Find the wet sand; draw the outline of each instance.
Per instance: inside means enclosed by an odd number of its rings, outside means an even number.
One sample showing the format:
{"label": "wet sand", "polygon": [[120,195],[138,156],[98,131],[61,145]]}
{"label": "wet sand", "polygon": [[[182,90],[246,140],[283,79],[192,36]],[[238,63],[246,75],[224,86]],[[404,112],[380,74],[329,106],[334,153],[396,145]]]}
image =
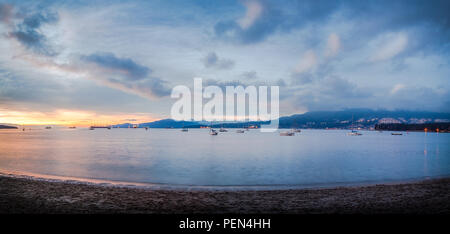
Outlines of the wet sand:
{"label": "wet sand", "polygon": [[175,190],[155,190],[140,188],[134,188],[37,180],[33,179],[9,177],[0,175],[0,213],[96,213],[160,213],[176,214],[197,213],[272,214],[277,213],[290,214],[450,214],[450,178],[426,180],[411,183],[313,189],[303,189],[260,191],[197,191]]}

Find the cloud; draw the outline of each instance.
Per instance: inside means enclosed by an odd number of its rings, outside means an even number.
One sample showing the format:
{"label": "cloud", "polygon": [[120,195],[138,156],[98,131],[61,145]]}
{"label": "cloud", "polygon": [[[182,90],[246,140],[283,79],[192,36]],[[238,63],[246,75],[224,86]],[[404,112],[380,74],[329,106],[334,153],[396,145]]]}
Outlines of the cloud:
{"label": "cloud", "polygon": [[390,34],[384,35],[380,38],[375,41],[375,47],[376,51],[370,59],[370,60],[375,62],[380,61],[387,60],[396,56],[405,50],[408,44],[408,38],[406,34],[404,33],[398,33],[394,34]]}
{"label": "cloud", "polygon": [[2,22],[8,24],[10,23],[10,19],[12,18],[13,14],[12,9],[13,11],[13,7],[11,5],[5,4],[0,3],[0,22]]}
{"label": "cloud", "polygon": [[287,2],[280,4],[275,1],[244,1],[243,3],[246,8],[246,12],[244,16],[236,20],[221,20],[214,25],[214,31],[216,36],[228,41],[244,44],[251,44],[261,42],[275,32],[288,31],[296,28],[300,28],[311,23],[327,20],[331,13],[335,11],[339,3],[335,1],[305,0],[300,2],[296,1]]}
{"label": "cloud", "polygon": [[242,77],[245,79],[250,80],[254,80],[258,78],[257,72],[255,71],[246,71],[248,72],[244,72],[241,74],[241,78]]}
{"label": "cloud", "polygon": [[95,64],[100,67],[107,69],[111,72],[117,72],[123,74],[127,78],[131,80],[138,80],[146,78],[152,70],[136,63],[132,59],[126,58],[117,58],[114,54],[110,53],[98,53],[94,54],[88,55],[80,58],[86,62]]}
{"label": "cloud", "polygon": [[234,61],[227,59],[219,58],[215,52],[211,52],[206,55],[207,56],[203,59],[203,63],[206,68],[226,69],[230,69],[234,67]]}
{"label": "cloud", "polygon": [[367,97],[371,95],[368,91],[364,91],[360,89],[353,83],[349,81],[338,76],[330,76],[325,78],[318,83],[318,87],[321,93],[321,95],[328,96],[335,98],[343,99],[354,98],[363,98]]}
{"label": "cloud", "polygon": [[260,2],[259,2],[255,0],[247,0],[249,1],[244,1],[243,3],[247,9],[246,8],[246,13],[244,17],[238,20],[238,23],[242,29],[246,29],[253,25],[256,20],[261,16],[263,9],[263,7]]}
{"label": "cloud", "polygon": [[[25,15],[21,23],[14,27],[12,31],[8,33],[8,37],[16,39],[17,41],[25,47],[39,54],[47,55],[48,56],[52,56],[56,54],[51,47],[47,44],[47,37],[42,33],[41,26],[45,24],[49,24],[54,23],[58,21],[58,14],[54,12],[47,10],[41,10],[35,13]],[[10,20],[2,20],[5,22]]]}
{"label": "cloud", "polygon": [[309,50],[303,54],[302,58],[295,68],[295,72],[296,74],[300,74],[308,71],[312,69],[317,65],[318,61],[317,62],[317,57],[314,51],[310,50]]}
{"label": "cloud", "polygon": [[391,92],[390,90],[391,95],[395,94],[399,91],[405,88],[406,86],[403,84],[396,84],[391,90]]}
{"label": "cloud", "polygon": [[170,90],[167,86],[167,82],[157,77],[150,77],[151,69],[145,66],[139,64],[129,58],[121,58],[111,53],[100,52],[94,54],[79,56],[82,64],[77,66],[77,70],[88,72],[90,78],[99,80],[110,86],[129,92],[133,92],[146,97],[163,97],[170,94]]}
{"label": "cloud", "polygon": [[356,84],[337,76],[329,76],[308,85],[308,86],[297,88],[294,87],[290,92],[292,93],[291,99],[293,104],[296,108],[311,110],[339,110],[345,108],[361,107],[373,97],[373,93],[369,89],[361,90]]}
{"label": "cloud", "polygon": [[338,35],[334,33],[333,33],[329,35],[327,42],[327,46],[325,54],[326,57],[330,57],[334,56],[339,52],[340,46],[340,39]]}
{"label": "cloud", "polygon": [[432,110],[442,112],[449,112],[450,108],[448,104],[450,101],[450,93],[447,89],[442,92],[440,92],[430,87],[406,86],[397,90],[397,91],[391,95],[386,95],[380,98],[380,101],[382,105],[387,107],[396,108],[423,110]]}

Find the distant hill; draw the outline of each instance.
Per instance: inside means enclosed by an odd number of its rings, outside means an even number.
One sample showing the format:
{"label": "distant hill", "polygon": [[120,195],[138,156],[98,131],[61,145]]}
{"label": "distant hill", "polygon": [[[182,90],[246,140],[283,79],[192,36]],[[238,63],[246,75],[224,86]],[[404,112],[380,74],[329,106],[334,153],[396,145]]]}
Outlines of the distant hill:
{"label": "distant hill", "polygon": [[450,113],[427,112],[421,111],[395,111],[381,110],[359,109],[348,109],[350,110],[334,111],[319,111],[309,112],[302,114],[289,116],[280,118],[280,128],[349,128],[353,126],[360,128],[368,128],[373,127],[377,124],[382,123],[405,123],[409,124],[441,122],[450,122]]}
{"label": "distant hill", "polygon": [[199,125],[199,123],[194,121],[178,121],[171,119],[162,119],[164,120],[160,120],[152,122],[138,124],[126,123],[112,126],[115,127],[124,128],[133,127],[135,124],[138,127],[161,128],[175,128],[190,127],[195,125]]}
{"label": "distant hill", "polygon": [[[376,124],[387,123],[403,123],[408,124],[435,123],[450,122],[450,113],[427,112],[421,111],[393,111],[381,110],[359,109],[350,109],[339,111],[316,111],[282,117],[279,120],[279,128],[336,128],[345,129],[353,127],[358,128],[373,128]],[[184,127],[191,128],[197,128],[209,126],[208,122],[186,121],[176,121],[172,119],[164,119],[152,122],[139,124],[138,127],[161,128],[180,128]],[[250,126],[255,126],[259,127],[263,124],[268,124],[268,122],[258,121],[253,121],[249,122],[218,122],[213,123],[212,127],[239,128]],[[112,126],[123,128],[131,127],[135,124],[128,123]]]}
{"label": "distant hill", "polygon": [[19,129],[17,127],[13,126],[4,125],[0,125],[0,129]]}

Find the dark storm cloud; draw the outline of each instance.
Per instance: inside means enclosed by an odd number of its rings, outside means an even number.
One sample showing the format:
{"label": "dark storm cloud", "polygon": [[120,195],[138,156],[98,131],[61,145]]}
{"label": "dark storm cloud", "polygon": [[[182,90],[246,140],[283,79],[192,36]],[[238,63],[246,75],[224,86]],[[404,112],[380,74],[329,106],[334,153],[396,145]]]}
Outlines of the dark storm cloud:
{"label": "dark storm cloud", "polygon": [[234,64],[234,61],[227,59],[219,58],[217,54],[215,52],[211,52],[207,54],[203,60],[203,63],[206,68],[226,69],[230,69],[233,68]]}
{"label": "dark storm cloud", "polygon": [[278,31],[288,31],[294,28],[301,27],[308,23],[326,20],[336,8],[338,4],[338,1],[310,0],[305,1],[296,1],[284,2],[280,4],[275,1],[259,1],[263,9],[261,15],[250,27],[243,29],[236,21],[236,19],[219,21],[214,27],[214,31],[217,36],[239,42],[245,44],[256,43],[261,41],[270,35]]}
{"label": "dark storm cloud", "polygon": [[50,56],[55,54],[55,53],[48,44],[47,38],[40,29],[42,25],[54,23],[58,21],[58,14],[47,10],[42,10],[32,14],[27,15],[23,18],[22,22],[16,25],[14,30],[8,33],[9,38],[14,38],[27,48],[37,53]]}
{"label": "dark storm cloud", "polygon": [[385,0],[369,1],[350,0],[342,1],[315,0],[293,1],[283,1],[283,4],[268,0],[259,2],[263,9],[261,15],[247,28],[242,28],[238,22],[239,18],[221,20],[214,25],[214,31],[216,36],[223,39],[244,44],[249,44],[261,42],[274,33],[285,32],[295,29],[327,22],[335,15],[349,21],[355,22],[355,29],[358,33],[358,37],[351,42],[360,41],[353,46],[359,46],[370,38],[381,33],[405,29],[415,29],[414,33],[416,38],[411,43],[411,49],[436,46],[440,43],[448,43],[450,39],[450,15],[448,11],[450,7],[450,1],[444,0],[427,1],[423,0],[405,0],[389,1]]}
{"label": "dark storm cloud", "polygon": [[151,69],[143,65],[141,65],[129,58],[121,58],[111,53],[100,52],[98,53],[82,56],[79,58],[88,65],[94,65],[94,67],[86,68],[87,69],[91,69],[95,77],[104,77],[103,81],[105,81],[118,87],[136,91],[140,94],[148,95],[156,97],[162,97],[170,95],[170,90],[167,86],[167,82],[159,78],[150,76]]}
{"label": "dark storm cloud", "polygon": [[98,66],[118,71],[119,72],[123,72],[128,79],[132,80],[139,80],[147,77],[152,70],[144,66],[138,64],[131,59],[127,58],[117,58],[114,54],[110,53],[98,53],[94,54],[88,55],[80,58],[85,61],[97,64]]}

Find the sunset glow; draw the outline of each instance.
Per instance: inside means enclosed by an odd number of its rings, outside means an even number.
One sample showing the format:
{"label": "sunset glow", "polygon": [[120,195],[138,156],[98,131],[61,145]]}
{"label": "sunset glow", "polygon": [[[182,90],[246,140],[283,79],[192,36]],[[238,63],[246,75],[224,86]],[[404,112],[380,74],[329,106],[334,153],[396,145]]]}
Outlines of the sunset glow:
{"label": "sunset glow", "polygon": [[73,110],[59,110],[52,112],[37,112],[15,111],[0,110],[0,123],[6,123],[18,125],[59,125],[76,126],[109,125],[127,122],[137,124],[138,123],[154,121],[159,119],[150,117],[148,114],[99,114],[94,112]]}

